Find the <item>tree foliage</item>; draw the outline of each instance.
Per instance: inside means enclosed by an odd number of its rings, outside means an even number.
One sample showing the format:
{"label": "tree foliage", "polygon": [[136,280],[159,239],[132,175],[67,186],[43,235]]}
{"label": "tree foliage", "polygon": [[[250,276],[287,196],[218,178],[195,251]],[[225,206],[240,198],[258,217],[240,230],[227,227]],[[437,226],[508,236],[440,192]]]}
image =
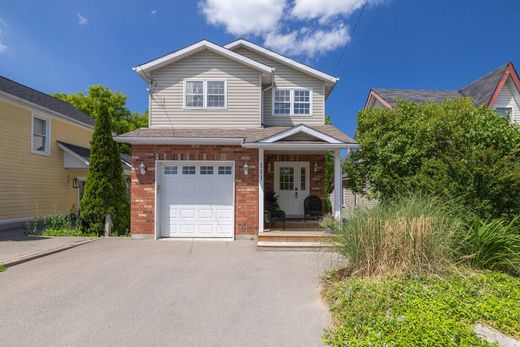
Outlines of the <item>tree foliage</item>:
{"label": "tree foliage", "polygon": [[[99,103],[104,103],[107,108],[110,109],[110,128],[113,133],[120,134],[128,132],[142,127],[146,127],[148,123],[148,115],[147,111],[142,114],[130,111],[127,106],[127,96],[117,91],[113,91],[101,85],[94,85],[88,88],[87,94],[80,92],[76,94],[57,93],[52,96],[71,104],[83,112],[97,120],[96,109]],[[130,146],[126,144],[119,144],[120,150],[124,153],[130,153]]]}
{"label": "tree foliage", "polygon": [[518,127],[510,124],[508,120],[485,106],[476,108],[469,99],[459,99],[439,103],[414,104],[400,102],[394,109],[379,109],[375,108],[363,110],[358,114],[358,125],[356,138],[362,149],[350,157],[345,166],[346,173],[351,176],[354,191],[376,194],[384,200],[410,192],[420,192],[435,194],[465,206],[469,211],[483,218],[502,217],[511,217],[520,213],[520,134]]}
{"label": "tree foliage", "polygon": [[84,195],[81,201],[81,208],[80,215],[86,229],[90,232],[95,232],[101,235],[104,230],[104,219],[107,214],[111,215],[113,223],[113,232],[117,234],[125,234],[129,226],[129,205],[126,194],[126,188],[119,150],[112,137],[110,119],[114,119],[114,109],[110,107],[108,100],[99,100],[92,111],[96,121],[94,132],[91,141],[91,153],[89,167],[89,175],[86,181]]}

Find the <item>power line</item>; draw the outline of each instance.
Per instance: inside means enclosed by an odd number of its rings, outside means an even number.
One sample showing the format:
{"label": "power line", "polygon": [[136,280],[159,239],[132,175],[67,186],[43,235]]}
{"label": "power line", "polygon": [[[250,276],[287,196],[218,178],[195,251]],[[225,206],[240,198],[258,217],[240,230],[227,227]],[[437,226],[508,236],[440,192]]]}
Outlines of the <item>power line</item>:
{"label": "power line", "polygon": [[342,61],[344,54],[351,41],[353,40],[354,34],[361,19],[368,3],[368,0],[363,6],[361,9],[360,13],[354,26],[352,32],[350,39],[350,40],[344,47],[342,51],[334,69],[333,72],[335,74],[339,66]]}

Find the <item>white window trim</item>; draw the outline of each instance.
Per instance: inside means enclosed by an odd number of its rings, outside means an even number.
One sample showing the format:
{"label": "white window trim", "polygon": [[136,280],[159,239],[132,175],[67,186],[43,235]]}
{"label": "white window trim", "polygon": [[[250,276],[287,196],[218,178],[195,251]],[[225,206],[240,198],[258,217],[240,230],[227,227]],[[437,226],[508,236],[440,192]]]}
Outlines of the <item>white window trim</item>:
{"label": "white window trim", "polygon": [[[271,111],[273,117],[313,117],[313,92],[312,88],[290,87],[292,88],[284,87],[274,88],[272,90],[272,113]],[[285,90],[290,90],[290,114],[275,114],[275,91],[282,91]],[[309,114],[294,114],[294,106],[295,102],[294,97],[294,91],[296,90],[309,91]]]}
{"label": "white window trim", "polygon": [[[198,78],[188,78],[183,80],[183,109],[190,110],[206,110],[210,111],[215,110],[227,110],[228,92],[227,83],[227,79],[215,78],[208,78],[204,79]],[[211,107],[207,106],[208,91],[207,90],[207,81],[224,81],[224,107]],[[203,81],[203,107],[192,107],[186,105],[186,83],[193,81]]]}
{"label": "white window trim", "polygon": [[[31,122],[30,145],[30,149],[32,154],[48,155],[48,157],[51,153],[50,145],[51,131],[51,118],[40,114],[32,113],[31,116]],[[46,129],[45,146],[46,150],[44,151],[34,150],[34,118],[45,120],[46,124]]]}

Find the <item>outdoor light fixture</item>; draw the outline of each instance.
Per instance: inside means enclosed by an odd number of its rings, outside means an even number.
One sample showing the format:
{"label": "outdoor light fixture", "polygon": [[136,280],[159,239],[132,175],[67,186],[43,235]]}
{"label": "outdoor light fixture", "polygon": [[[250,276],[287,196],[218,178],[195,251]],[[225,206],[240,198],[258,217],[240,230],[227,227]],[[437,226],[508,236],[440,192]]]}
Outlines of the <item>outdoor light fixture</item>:
{"label": "outdoor light fixture", "polygon": [[74,177],[72,181],[73,187],[74,188],[79,188],[79,182],[77,177]]}
{"label": "outdoor light fixture", "polygon": [[142,160],[139,166],[139,171],[141,175],[144,175],[145,174],[147,169],[143,161]]}
{"label": "outdoor light fixture", "polygon": [[270,174],[271,170],[271,162],[268,162],[267,169],[267,170]]}
{"label": "outdoor light fixture", "polygon": [[247,162],[246,162],[243,167],[243,169],[244,175],[248,175],[249,167]]}
{"label": "outdoor light fixture", "polygon": [[319,168],[318,162],[315,162],[314,165],[314,172],[317,172]]}

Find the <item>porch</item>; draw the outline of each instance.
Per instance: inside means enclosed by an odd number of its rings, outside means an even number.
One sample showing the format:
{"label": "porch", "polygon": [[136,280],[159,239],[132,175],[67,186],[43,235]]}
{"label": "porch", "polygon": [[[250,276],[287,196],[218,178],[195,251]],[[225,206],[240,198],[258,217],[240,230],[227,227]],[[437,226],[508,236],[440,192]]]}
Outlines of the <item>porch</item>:
{"label": "porch", "polygon": [[258,234],[257,247],[258,250],[279,250],[283,249],[292,250],[316,250],[327,249],[330,245],[330,233],[324,228],[320,226],[320,221],[314,220],[290,219],[285,221],[285,229],[282,221],[273,224],[272,229],[269,229],[269,226],[264,226],[264,232]]}

